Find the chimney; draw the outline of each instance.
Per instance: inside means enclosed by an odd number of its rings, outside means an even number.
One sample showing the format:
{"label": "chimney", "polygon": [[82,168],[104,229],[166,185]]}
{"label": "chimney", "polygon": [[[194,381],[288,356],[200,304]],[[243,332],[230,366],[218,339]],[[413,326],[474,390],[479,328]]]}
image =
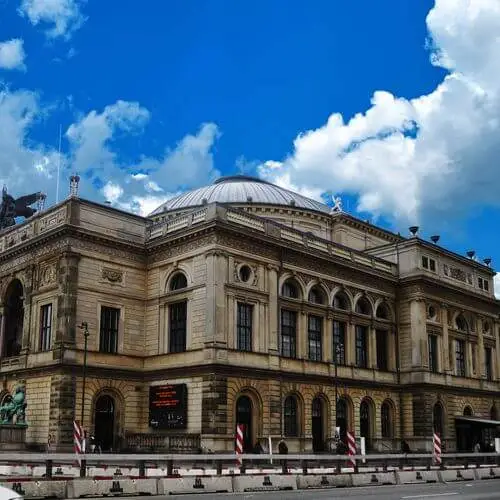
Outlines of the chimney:
{"label": "chimney", "polygon": [[77,197],[78,195],[78,190],[80,178],[78,175],[75,174],[70,177],[70,196],[73,197]]}

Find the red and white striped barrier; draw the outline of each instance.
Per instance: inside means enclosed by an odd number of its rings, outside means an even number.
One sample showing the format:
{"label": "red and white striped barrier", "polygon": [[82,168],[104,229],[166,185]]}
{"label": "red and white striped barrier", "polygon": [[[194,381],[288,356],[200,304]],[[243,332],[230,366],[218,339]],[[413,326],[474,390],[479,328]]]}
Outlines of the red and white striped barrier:
{"label": "red and white striped barrier", "polygon": [[434,460],[436,465],[441,465],[441,441],[440,437],[438,433],[433,433],[433,450]]}
{"label": "red and white striped barrier", "polygon": [[349,458],[349,463],[353,466],[351,467],[356,467],[356,461],[354,457],[356,454],[356,446],[355,437],[353,432],[348,431],[347,433],[347,437],[348,455],[353,458]]}
{"label": "red and white striped barrier", "polygon": [[240,424],[237,424],[236,433],[236,446],[237,464],[241,466],[242,464],[242,460],[240,457],[241,454],[243,454],[243,437],[244,425]]}
{"label": "red and white striped barrier", "polygon": [[[73,423],[73,435],[74,447],[74,451],[77,456],[77,457],[83,453],[82,446],[83,435],[83,431],[78,421],[75,420]],[[79,466],[81,466],[81,462],[78,458],[77,462]]]}

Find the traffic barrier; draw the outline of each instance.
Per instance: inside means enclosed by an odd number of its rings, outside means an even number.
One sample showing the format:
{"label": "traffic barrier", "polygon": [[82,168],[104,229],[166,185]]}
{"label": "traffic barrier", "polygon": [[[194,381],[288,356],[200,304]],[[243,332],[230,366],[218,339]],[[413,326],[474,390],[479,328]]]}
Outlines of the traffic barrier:
{"label": "traffic barrier", "polygon": [[5,481],[1,482],[2,486],[6,487],[15,491],[26,499],[53,498],[58,498],[63,499],[67,498],[67,481],[47,480],[13,481]]}
{"label": "traffic barrier", "polygon": [[476,479],[476,475],[475,474],[474,469],[451,469],[449,470],[442,470],[438,471],[438,476],[440,481],[444,483],[450,482],[465,481],[472,481]]}
{"label": "traffic barrier", "polygon": [[476,478],[479,480],[492,479],[496,479],[500,478],[500,468],[498,467],[480,467],[482,468],[473,469],[475,470]]}
{"label": "traffic barrier", "polygon": [[423,470],[419,471],[397,471],[396,474],[397,484],[414,484],[437,483],[439,479],[438,476],[437,471],[433,470]]}
{"label": "traffic barrier", "polygon": [[311,489],[334,488],[351,487],[353,474],[325,474],[321,475],[317,474],[311,475],[297,475],[297,485],[298,489]]}
{"label": "traffic barrier", "polygon": [[297,490],[297,479],[295,475],[275,475],[254,475],[250,476],[246,475],[233,476],[233,492],[249,492],[272,491],[276,491]]}
{"label": "traffic barrier", "polygon": [[352,474],[352,480],[353,486],[366,486],[389,485],[393,485],[397,484],[396,475],[392,472],[377,472],[375,473],[370,473]]}
{"label": "traffic barrier", "polygon": [[94,479],[75,479],[67,482],[67,498],[79,498],[89,496],[96,496],[100,497],[107,496],[117,496],[121,495],[125,496],[138,495],[158,495],[157,479],[124,479],[119,477],[112,479],[104,479],[100,480]]}
{"label": "traffic barrier", "polygon": [[233,488],[231,476],[197,476],[193,477],[163,478],[158,480],[158,494],[162,495],[216,493],[233,493]]}

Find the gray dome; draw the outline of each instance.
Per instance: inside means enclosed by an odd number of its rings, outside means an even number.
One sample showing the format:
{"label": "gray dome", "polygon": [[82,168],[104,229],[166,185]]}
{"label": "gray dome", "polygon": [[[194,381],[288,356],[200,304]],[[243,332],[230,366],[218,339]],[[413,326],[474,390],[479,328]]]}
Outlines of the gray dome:
{"label": "gray dome", "polygon": [[158,215],[163,212],[180,210],[216,202],[220,203],[249,204],[259,204],[287,206],[328,213],[330,212],[330,208],[324,204],[257,178],[241,175],[218,178],[212,185],[199,188],[182,194],[167,201],[152,212],[150,216]]}

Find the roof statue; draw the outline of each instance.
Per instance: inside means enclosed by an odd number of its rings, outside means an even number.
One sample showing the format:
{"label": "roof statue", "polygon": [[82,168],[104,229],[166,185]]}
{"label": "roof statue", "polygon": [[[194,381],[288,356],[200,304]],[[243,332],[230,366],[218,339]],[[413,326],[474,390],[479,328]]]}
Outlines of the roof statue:
{"label": "roof statue", "polygon": [[30,207],[35,203],[45,198],[44,194],[40,192],[33,193],[28,195],[22,196],[16,199],[7,192],[7,189],[4,185],[2,192],[2,199],[0,207],[0,230],[15,225],[15,219],[18,217],[30,218],[37,210]]}
{"label": "roof statue", "polygon": [[332,200],[334,204],[331,211],[334,213],[342,212],[343,210],[342,200],[341,197],[337,196],[332,196]]}

